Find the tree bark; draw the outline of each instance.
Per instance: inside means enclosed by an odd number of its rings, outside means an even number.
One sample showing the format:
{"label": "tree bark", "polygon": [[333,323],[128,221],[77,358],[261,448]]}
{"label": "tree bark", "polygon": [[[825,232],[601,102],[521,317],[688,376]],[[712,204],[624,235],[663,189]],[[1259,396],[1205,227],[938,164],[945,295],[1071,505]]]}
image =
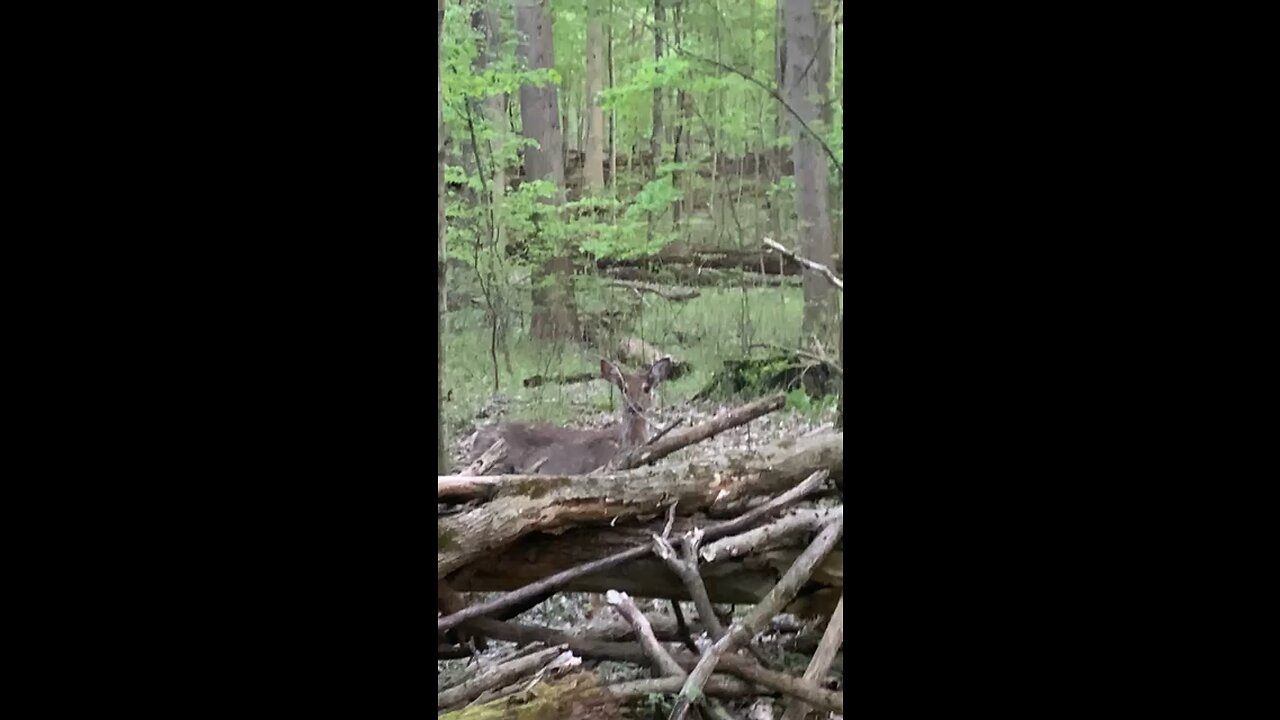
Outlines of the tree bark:
{"label": "tree bark", "polygon": [[[663,88],[655,87],[653,92],[652,115],[652,131],[650,141],[650,150],[652,158],[652,165],[651,178],[656,179],[658,167],[661,165],[662,157],[663,117]],[[654,0],[653,6],[654,12],[655,63],[661,62],[664,51],[664,28],[666,20],[665,11],[663,0]]]}
{"label": "tree bark", "polygon": [[[834,242],[830,218],[828,194],[828,170],[825,154],[818,142],[804,130],[801,119],[818,133],[823,133],[819,111],[824,93],[818,74],[808,67],[811,61],[818,66],[824,64],[814,53],[822,53],[817,41],[822,30],[816,7],[817,0],[785,0],[785,11],[787,46],[788,102],[799,117],[792,117],[792,151],[795,170],[797,214],[800,237],[805,240],[799,252],[810,260],[828,267],[833,266]],[[812,347],[814,337],[826,348],[831,348],[836,340],[837,311],[834,294],[825,279],[807,273],[803,281],[805,303],[800,344]]]}
{"label": "tree bark", "polygon": [[604,37],[599,4],[601,0],[587,0],[586,88],[586,101],[588,109],[586,129],[584,178],[590,193],[596,194],[604,190],[604,114],[600,102],[599,95],[603,87],[604,69]]}
{"label": "tree bark", "polygon": [[[445,355],[444,339],[444,328],[447,318],[446,278],[447,272],[444,170],[444,152],[445,130],[442,112],[442,89],[440,67],[437,71],[438,166],[438,220],[437,224],[438,246],[438,311],[439,319],[437,325],[437,430],[438,442],[437,455],[438,473],[443,474],[448,471],[448,457],[445,451],[446,446],[443,411],[443,379]],[[445,11],[445,0],[438,0],[438,64],[442,51],[442,30]]]}
{"label": "tree bark", "polygon": [[[520,90],[522,132],[525,137],[536,141],[538,145],[524,149],[525,180],[541,179],[552,182],[558,191],[548,203],[557,207],[564,199],[563,138],[556,87],[550,83],[540,85],[524,84]],[[572,261],[564,254],[568,248],[552,248],[553,256],[534,269],[532,299],[534,307],[531,328],[533,336],[544,339],[572,338],[578,335],[578,322],[572,282]],[[516,0],[517,29],[520,35],[517,52],[529,70],[548,69],[554,67],[553,23],[549,8],[550,0]]]}

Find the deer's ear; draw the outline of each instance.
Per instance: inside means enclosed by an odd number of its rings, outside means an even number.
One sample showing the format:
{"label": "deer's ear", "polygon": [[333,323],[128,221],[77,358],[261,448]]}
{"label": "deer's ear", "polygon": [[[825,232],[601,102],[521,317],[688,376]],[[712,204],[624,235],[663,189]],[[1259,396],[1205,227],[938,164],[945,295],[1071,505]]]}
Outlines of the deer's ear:
{"label": "deer's ear", "polygon": [[615,384],[620,384],[621,380],[619,376],[619,372],[615,366],[607,360],[602,358],[600,362],[600,377],[609,381]]}
{"label": "deer's ear", "polygon": [[649,371],[649,376],[650,384],[656,384],[664,380],[669,377],[673,368],[673,361],[667,356],[656,361],[651,367]]}

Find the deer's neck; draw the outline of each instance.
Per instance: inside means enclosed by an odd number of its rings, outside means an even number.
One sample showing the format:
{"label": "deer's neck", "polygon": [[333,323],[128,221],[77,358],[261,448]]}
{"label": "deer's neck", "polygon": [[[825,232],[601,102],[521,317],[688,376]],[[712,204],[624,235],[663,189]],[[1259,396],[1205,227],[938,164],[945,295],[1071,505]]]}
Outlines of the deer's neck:
{"label": "deer's neck", "polygon": [[648,438],[648,424],[645,418],[627,409],[624,413],[623,419],[617,430],[619,445],[623,447],[632,447],[643,445]]}

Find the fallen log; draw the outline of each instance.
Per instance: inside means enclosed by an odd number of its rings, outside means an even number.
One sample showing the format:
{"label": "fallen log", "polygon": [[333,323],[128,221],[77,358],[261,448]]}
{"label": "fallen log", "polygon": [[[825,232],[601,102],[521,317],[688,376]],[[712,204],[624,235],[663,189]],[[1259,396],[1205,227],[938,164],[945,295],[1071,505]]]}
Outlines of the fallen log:
{"label": "fallen log", "polygon": [[654,269],[643,267],[612,267],[605,271],[607,277],[633,281],[693,287],[734,287],[745,286],[749,288],[801,286],[802,280],[801,275],[769,275],[756,272],[721,270],[699,268],[687,265],[675,265]]}
{"label": "fallen log", "polygon": [[600,377],[598,372],[590,372],[586,373],[556,374],[544,376],[540,374],[525,378],[522,382],[523,386],[527,388],[538,387],[545,384],[571,384],[591,381]]}
{"label": "fallen log", "polygon": [[843,474],[843,433],[831,433],[798,439],[784,439],[752,454],[732,455],[725,464],[710,465],[698,460],[593,476],[516,475],[492,476],[498,486],[492,498],[474,509],[438,518],[438,579],[477,559],[509,545],[529,533],[561,530],[585,523],[609,524],[622,519],[653,517],[674,500],[684,512],[702,511],[722,516],[742,511],[752,499],[786,490],[815,471],[827,470],[833,475]]}
{"label": "fallen log", "polygon": [[[645,557],[650,551],[647,543],[637,545],[600,559],[571,567],[496,598],[477,604],[438,620],[438,632],[444,632],[467,620],[506,611],[528,602],[534,602],[574,580],[596,572],[604,572],[630,561]],[[711,540],[730,535],[752,527],[761,520],[817,491],[827,478],[827,471],[818,471],[782,494],[750,509],[734,519],[712,525],[704,531],[704,539]],[[670,526],[664,526],[663,535],[669,534]],[[474,565],[467,572],[475,571]],[[674,524],[674,513],[670,519]]]}
{"label": "fallen log", "polygon": [[[600,530],[584,529],[566,532],[563,536],[537,535],[520,541],[504,552],[496,553],[449,576],[447,581],[460,592],[510,592],[588,562],[605,558],[627,544],[601,543]],[[760,601],[777,581],[781,573],[803,546],[805,535],[797,534],[790,538],[786,547],[775,549],[758,557],[751,556],[735,558],[721,556],[714,562],[699,566],[710,601],[720,604],[750,604]],[[576,577],[559,586],[562,591],[600,593],[615,589],[639,597],[692,600],[685,585],[658,559],[650,556],[631,560],[624,565]],[[839,590],[842,586],[842,551],[836,550],[819,566],[816,579]],[[794,609],[798,615],[818,614],[827,604],[824,596]],[[637,532],[630,542],[644,542],[649,536],[641,538]]]}
{"label": "fallen log", "polygon": [[609,285],[632,290],[637,293],[647,293],[654,294],[664,299],[679,302],[699,297],[700,293],[695,290],[672,288],[664,289],[656,284],[617,279],[610,281]]}
{"label": "fallen log", "polygon": [[[767,274],[797,275],[804,271],[804,266],[794,258],[763,250],[727,250],[701,251],[679,256],[674,255],[653,257],[627,258],[600,258],[595,265],[601,269],[620,267],[664,267],[676,265],[692,266],[698,268],[708,268],[742,270]],[[839,273],[843,271],[842,258],[836,258],[835,271]]]}

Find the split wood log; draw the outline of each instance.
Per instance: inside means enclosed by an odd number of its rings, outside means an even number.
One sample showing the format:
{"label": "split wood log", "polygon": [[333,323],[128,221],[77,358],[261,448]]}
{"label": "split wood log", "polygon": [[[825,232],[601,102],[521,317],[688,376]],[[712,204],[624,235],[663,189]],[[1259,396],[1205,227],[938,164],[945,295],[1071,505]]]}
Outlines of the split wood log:
{"label": "split wood log", "polygon": [[620,470],[636,468],[651,464],[685,447],[702,441],[735,427],[743,425],[757,418],[781,408],[785,402],[785,395],[777,394],[744,405],[708,421],[630,451],[616,458],[609,467]]}
{"label": "split wood log", "polygon": [[[806,681],[817,682],[824,678],[843,639],[843,596],[833,612],[822,640],[804,675]],[[782,720],[802,720],[808,711],[808,706],[802,701],[797,700],[792,702],[784,714]]]}
{"label": "split wood log", "polygon": [[[506,594],[438,620],[438,632],[443,632],[467,619],[485,616],[551,592],[577,579],[599,572],[603,572],[627,562],[644,557],[649,551],[649,544],[645,543],[562,570]],[[820,470],[811,474],[793,488],[731,520],[709,526],[704,533],[704,539],[711,540],[730,535],[751,527],[761,520],[817,491],[828,477],[828,471]],[[477,569],[474,565],[466,570],[471,574]],[[455,577],[455,582],[461,581],[462,577]]]}
{"label": "split wood log", "polygon": [[674,499],[685,512],[706,511],[711,515],[725,515],[742,511],[752,499],[784,490],[815,471],[828,470],[833,476],[843,473],[843,433],[833,433],[795,440],[786,438],[753,454],[737,454],[721,467],[698,460],[596,476],[515,475],[494,477],[500,487],[490,501],[465,512],[438,518],[438,579],[445,576],[475,560],[507,546],[529,533],[561,530],[580,524],[608,524],[618,520],[653,516]]}
{"label": "split wood log", "polygon": [[497,665],[458,685],[438,693],[438,709],[445,709],[468,702],[478,697],[488,690],[509,684],[520,678],[535,672],[557,657],[567,646],[562,645],[553,647]]}

